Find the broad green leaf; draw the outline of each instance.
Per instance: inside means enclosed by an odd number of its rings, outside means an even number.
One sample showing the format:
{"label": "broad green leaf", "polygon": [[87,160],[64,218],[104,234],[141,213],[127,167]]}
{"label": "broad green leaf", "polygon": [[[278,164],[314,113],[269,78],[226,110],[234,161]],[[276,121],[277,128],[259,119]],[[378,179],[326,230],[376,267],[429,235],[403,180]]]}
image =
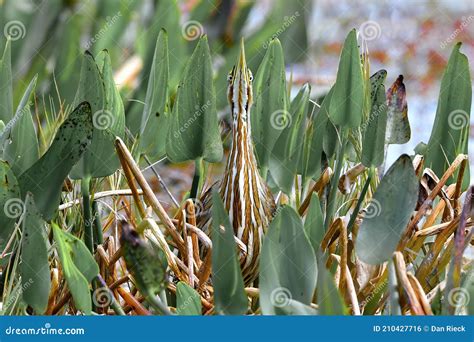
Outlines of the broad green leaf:
{"label": "broad green leaf", "polygon": [[252,135],[255,145],[257,158],[260,168],[265,169],[269,168],[269,162],[272,151],[282,131],[288,124],[289,118],[287,110],[288,106],[284,58],[281,43],[277,38],[270,42],[266,53],[257,71],[254,84],[254,106],[250,114]]}
{"label": "broad green leaf", "polygon": [[334,281],[333,275],[330,271],[326,269],[325,263],[327,258],[325,257],[319,260],[318,263],[319,268],[318,273],[317,299],[318,303],[318,313],[321,315],[343,315],[347,314],[347,309],[345,305],[342,297]]}
{"label": "broad green leaf", "polygon": [[358,127],[361,122],[364,103],[364,83],[361,64],[359,48],[357,43],[356,30],[352,29],[348,35],[344,43],[340,58],[336,81],[330,103],[330,117],[334,124],[344,127],[351,128]]}
{"label": "broad green leaf", "polygon": [[418,196],[418,181],[409,155],[402,155],[397,160],[390,168],[384,176],[376,190],[374,195],[368,207],[364,218],[359,230],[355,247],[356,253],[361,260],[366,263],[375,265],[380,264],[390,259],[397,246],[416,205]]}
{"label": "broad green leaf", "polygon": [[282,133],[275,144],[272,155],[269,161],[270,172],[276,183],[283,192],[290,194],[293,188],[294,180],[297,170],[299,160],[303,151],[304,133],[310,93],[311,89],[309,85],[305,85],[300,90],[297,95],[291,103],[288,113],[286,112],[281,115],[286,116],[287,124],[282,129]]}
{"label": "broad green leaf", "polygon": [[123,247],[123,255],[128,269],[132,275],[139,290],[146,296],[153,296],[163,290],[166,286],[167,274],[166,275],[167,261],[166,257],[160,248],[151,244],[148,240],[142,239],[135,230],[124,224],[122,227],[121,244]]}
{"label": "broad green leaf", "polygon": [[[234,233],[227,213],[218,192],[214,192],[212,200],[212,231],[211,235],[213,248],[212,249],[212,270],[214,291],[214,299],[215,309],[218,314],[235,315],[245,314],[247,311],[247,298],[244,289],[244,285],[241,270],[237,256],[237,247],[234,238]],[[221,226],[226,230],[222,231]]]}
{"label": "broad green leaf", "polygon": [[[154,49],[160,30],[164,29],[172,39],[169,40],[169,65],[170,69],[169,88],[171,95],[174,95],[186,62],[189,56],[187,49],[186,34],[189,27],[195,27],[192,21],[181,22],[181,13],[177,0],[166,0],[157,2],[153,18],[151,18],[150,25],[141,25],[142,30],[139,34],[140,39],[136,40],[138,45],[137,49],[140,53],[144,62],[140,79],[141,83],[133,98],[144,100],[147,89],[147,80],[150,72],[154,57]],[[142,105],[136,102],[132,102],[128,107],[126,111],[127,115],[127,126],[134,135],[140,132],[141,119],[143,111]],[[197,36],[192,36],[192,39],[197,39],[203,32],[198,29]]]}
{"label": "broad green leaf", "polygon": [[60,202],[60,197],[64,180],[67,176],[74,164],[76,164],[88,147],[91,141],[93,128],[91,110],[89,103],[83,102],[72,112],[59,128],[51,145],[45,154],[27,170],[18,177],[18,181],[20,185],[23,196],[30,191],[34,196],[36,205],[38,209],[42,214],[45,220],[50,220],[53,216]]}
{"label": "broad green leaf", "polygon": [[385,139],[387,144],[403,144],[409,141],[411,136],[411,131],[409,122],[405,86],[403,82],[403,77],[401,74],[387,91],[386,97],[387,99],[387,120],[386,137]]}
{"label": "broad green leaf", "polygon": [[99,269],[94,259],[83,242],[71,234],[62,231],[57,225],[53,223],[52,227],[59,257],[64,275],[66,279],[68,287],[72,295],[76,307],[87,315],[91,314],[91,298],[89,284],[99,273]]}
{"label": "broad green leaf", "polygon": [[0,122],[0,135],[2,134],[5,128],[5,125],[3,121],[1,119]]}
{"label": "broad green leaf", "polygon": [[0,250],[4,249],[13,231],[14,225],[16,221],[22,214],[24,205],[20,195],[20,188],[13,172],[7,162],[0,160]]}
{"label": "broad green leaf", "polygon": [[305,232],[313,248],[315,255],[318,255],[321,243],[325,233],[323,214],[321,209],[321,205],[317,193],[312,193],[311,199],[304,225]]}
{"label": "broad green leaf", "polygon": [[362,125],[363,131],[362,154],[361,162],[367,167],[376,167],[382,164],[384,160],[385,144],[385,137],[387,118],[387,110],[385,90],[383,83],[386,76],[386,70],[381,70],[373,75],[370,79],[371,93],[371,107],[370,114],[366,122]]}
{"label": "broad green leaf", "polygon": [[305,135],[305,144],[301,167],[301,174],[303,175],[304,179],[318,177],[321,171],[321,163],[323,150],[327,158],[331,158],[334,153],[337,137],[337,132],[334,125],[329,118],[329,107],[330,101],[334,87],[333,86],[323,99],[320,108],[311,119]]}
{"label": "broad green leaf", "polygon": [[13,100],[12,79],[11,56],[11,40],[7,39],[2,58],[0,61],[0,120],[6,122],[10,121],[13,116]]}
{"label": "broad green leaf", "polygon": [[317,270],[318,270],[314,251],[305,233],[301,219],[297,212],[289,206],[283,206],[270,224],[268,232],[264,238],[260,263],[260,303],[263,314],[284,314],[286,307],[292,299],[305,305],[310,305],[316,285]]}
{"label": "broad green leaf", "polygon": [[71,178],[76,179],[88,177],[92,177],[96,178],[108,176],[115,172],[119,166],[119,161],[115,151],[114,141],[116,137],[123,137],[125,126],[124,107],[119,93],[115,85],[109,57],[107,51],[103,51],[97,57],[97,64],[92,55],[86,52],[84,56],[81,71],[80,81],[74,102],[76,106],[83,101],[89,102],[91,107],[93,126],[94,126],[92,140],[91,144],[71,173]]}
{"label": "broad green leaf", "polygon": [[37,209],[33,197],[31,193],[27,193],[24,206],[24,212],[21,253],[20,275],[21,273],[23,300],[35,310],[36,314],[43,314],[47,307],[51,283],[48,256],[48,241],[45,228],[45,223]]}
{"label": "broad green leaf", "polygon": [[194,160],[201,157],[208,162],[217,162],[221,160],[223,155],[223,149],[219,131],[216,107],[216,98],[212,75],[213,71],[207,37],[203,36],[196,47],[185,69],[184,74],[179,86],[170,122],[170,129],[167,136],[166,151],[169,158],[176,163],[188,160]]}
{"label": "broad green leaf", "polygon": [[178,315],[201,315],[202,310],[201,299],[200,295],[192,288],[184,282],[180,281],[176,287],[177,305],[176,307]]}
{"label": "broad green leaf", "polygon": [[161,158],[166,152],[166,139],[169,127],[168,99],[169,67],[168,44],[168,36],[165,30],[161,30],[157,38],[153,62],[151,68],[149,77],[144,110],[142,116],[142,121],[140,129],[140,151],[153,160]]}
{"label": "broad green leaf", "polygon": [[25,171],[38,160],[39,157],[38,142],[36,134],[35,126],[30,109],[31,104],[30,97],[35,88],[36,84],[37,76],[35,76],[30,83],[21,100],[16,111],[15,117],[19,118],[13,125],[7,138],[9,140],[5,146],[3,154],[4,159],[9,162],[13,171],[17,176]]}
{"label": "broad green leaf", "polygon": [[[441,82],[441,86],[435,120],[425,155],[425,166],[431,168],[440,178],[459,153],[468,154],[468,145],[472,91],[470,71],[467,57],[460,52],[461,43],[457,43],[453,49]],[[469,172],[469,167],[464,170],[463,189],[467,188],[470,179]],[[452,177],[448,180],[447,185],[456,181],[458,171],[456,171]]]}

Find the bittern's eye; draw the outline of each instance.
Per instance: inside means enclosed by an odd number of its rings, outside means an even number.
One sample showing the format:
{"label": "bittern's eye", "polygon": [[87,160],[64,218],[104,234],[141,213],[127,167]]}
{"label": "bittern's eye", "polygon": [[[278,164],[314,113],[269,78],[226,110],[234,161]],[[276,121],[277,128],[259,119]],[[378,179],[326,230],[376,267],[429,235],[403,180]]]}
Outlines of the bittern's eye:
{"label": "bittern's eye", "polygon": [[233,79],[233,75],[232,74],[228,74],[227,78],[228,82],[232,82]]}
{"label": "bittern's eye", "polygon": [[248,69],[249,75],[249,80],[252,81],[253,81],[253,75],[251,71],[249,70]]}

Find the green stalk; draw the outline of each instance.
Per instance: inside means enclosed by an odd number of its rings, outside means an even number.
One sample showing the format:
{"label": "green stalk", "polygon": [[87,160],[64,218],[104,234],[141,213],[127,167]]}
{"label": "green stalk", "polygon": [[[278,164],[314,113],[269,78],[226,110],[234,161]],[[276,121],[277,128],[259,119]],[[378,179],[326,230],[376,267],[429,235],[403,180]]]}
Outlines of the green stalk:
{"label": "green stalk", "polygon": [[92,177],[88,176],[82,179],[81,188],[82,195],[83,201],[83,206],[84,228],[84,241],[86,246],[93,255],[93,224],[90,199],[90,186],[91,178]]}
{"label": "green stalk", "polygon": [[330,184],[330,188],[325,219],[325,229],[328,229],[335,211],[336,203],[336,199],[338,184],[339,179],[342,168],[345,151],[347,145],[347,141],[348,141],[346,132],[343,132],[341,146],[338,152],[337,159],[335,165],[335,169]]}
{"label": "green stalk", "polygon": [[154,308],[161,314],[164,315],[172,315],[172,314],[166,305],[159,298],[149,291],[148,292],[145,297],[146,297],[146,299],[152,306]]}
{"label": "green stalk", "polygon": [[363,188],[359,196],[358,201],[354,210],[351,215],[347,228],[348,235],[351,232],[356,219],[359,212],[362,204],[364,200],[372,178],[374,173],[374,169],[370,167],[369,171],[368,178],[367,178]]}
{"label": "green stalk", "polygon": [[203,158],[199,158],[195,160],[195,170],[193,178],[192,186],[190,194],[190,198],[197,198],[198,194],[199,194],[203,177]]}
{"label": "green stalk", "polygon": [[96,245],[100,245],[103,244],[103,237],[102,226],[99,213],[98,210],[98,205],[96,200],[95,199],[92,203],[92,212],[94,220],[94,233],[93,240]]}

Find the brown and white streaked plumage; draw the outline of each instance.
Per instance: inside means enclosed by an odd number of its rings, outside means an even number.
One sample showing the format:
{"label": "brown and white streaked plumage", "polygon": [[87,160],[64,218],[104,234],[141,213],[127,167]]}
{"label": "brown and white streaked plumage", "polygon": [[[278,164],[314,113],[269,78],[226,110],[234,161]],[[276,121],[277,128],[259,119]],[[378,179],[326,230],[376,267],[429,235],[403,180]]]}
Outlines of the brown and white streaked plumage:
{"label": "brown and white streaked plumage", "polygon": [[211,220],[211,212],[210,212],[212,192],[215,187],[219,187],[219,192],[226,208],[235,234],[247,247],[247,254],[241,253],[240,261],[245,283],[249,284],[257,277],[258,263],[263,238],[275,210],[275,203],[272,195],[267,185],[258,172],[256,158],[254,154],[250,123],[250,111],[253,99],[252,86],[253,77],[251,71],[247,68],[243,40],[238,63],[228,75],[228,97],[232,114],[232,146],[226,164],[224,175],[221,181],[216,183],[203,194],[201,198],[203,209],[198,216],[198,226],[208,233]]}

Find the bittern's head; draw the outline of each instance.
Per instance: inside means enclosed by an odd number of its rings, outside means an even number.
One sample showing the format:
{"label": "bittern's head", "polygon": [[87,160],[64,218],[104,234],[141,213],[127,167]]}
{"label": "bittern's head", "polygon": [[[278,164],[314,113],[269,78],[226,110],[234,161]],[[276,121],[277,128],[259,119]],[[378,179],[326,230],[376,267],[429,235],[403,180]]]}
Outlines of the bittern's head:
{"label": "bittern's head", "polygon": [[234,120],[242,120],[247,121],[253,98],[252,87],[253,76],[251,72],[247,67],[243,39],[241,41],[241,49],[237,63],[228,75],[228,99],[231,107],[232,115]]}

